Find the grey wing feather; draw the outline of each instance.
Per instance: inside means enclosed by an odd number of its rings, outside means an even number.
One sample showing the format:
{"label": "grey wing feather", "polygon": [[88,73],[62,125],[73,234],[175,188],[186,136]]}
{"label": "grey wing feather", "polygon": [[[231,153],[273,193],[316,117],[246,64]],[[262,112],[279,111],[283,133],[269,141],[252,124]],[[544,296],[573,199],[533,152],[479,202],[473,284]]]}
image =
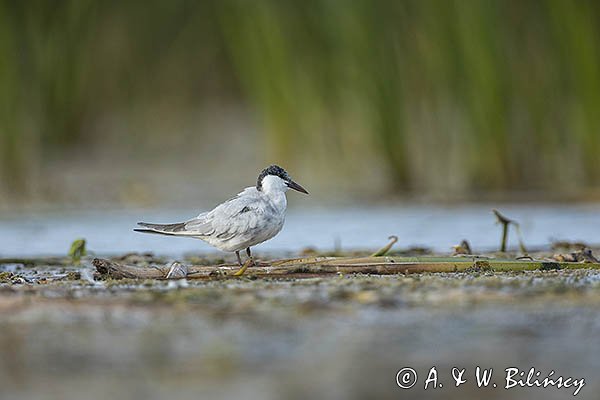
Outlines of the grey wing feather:
{"label": "grey wing feather", "polygon": [[247,188],[235,197],[223,203],[204,216],[206,222],[209,222],[213,230],[211,234],[221,239],[226,240],[231,239],[241,232],[245,231],[250,227],[255,227],[257,223],[256,212],[249,212],[257,210],[257,204],[260,200],[259,194],[255,187]]}
{"label": "grey wing feather", "polygon": [[197,217],[185,222],[185,230],[187,234],[206,236],[206,235],[210,235],[213,230],[209,219],[207,219],[207,213],[202,213]]}
{"label": "grey wing feather", "polygon": [[164,224],[158,224],[146,223],[140,222],[138,225],[153,229],[161,230],[167,232],[176,232],[181,230],[184,228],[184,224],[182,223]]}
{"label": "grey wing feather", "polygon": [[137,224],[145,228],[138,229],[134,229],[134,231],[146,233],[153,233],[178,236],[199,236],[207,234],[209,226],[202,220],[197,218],[186,222],[170,224],[154,224],[141,222]]}
{"label": "grey wing feather", "polygon": [[138,225],[147,229],[134,229],[135,231],[144,232],[149,232],[167,234],[175,234],[185,229],[184,223],[162,224],[155,224],[151,223],[139,222]]}
{"label": "grey wing feather", "polygon": [[233,238],[237,233],[247,229],[256,227],[257,223],[256,213],[250,212],[256,210],[256,203],[261,200],[255,187],[249,187],[234,197],[214,208],[212,211],[203,213],[192,219],[182,223],[166,224],[154,224],[141,222],[137,224],[145,228],[143,229],[133,229],[138,232],[155,233],[182,236],[214,236],[225,240]]}

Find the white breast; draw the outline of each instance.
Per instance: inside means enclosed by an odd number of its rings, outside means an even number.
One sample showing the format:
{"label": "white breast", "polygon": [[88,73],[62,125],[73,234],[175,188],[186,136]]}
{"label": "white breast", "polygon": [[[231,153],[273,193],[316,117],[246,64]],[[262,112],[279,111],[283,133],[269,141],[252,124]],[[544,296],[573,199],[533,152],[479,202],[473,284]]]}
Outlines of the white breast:
{"label": "white breast", "polygon": [[221,205],[206,215],[210,222],[213,229],[209,234],[198,237],[223,251],[238,251],[256,245],[272,238],[280,232],[284,224],[287,204],[285,192],[281,191],[259,191],[255,188],[248,188],[236,197]]}

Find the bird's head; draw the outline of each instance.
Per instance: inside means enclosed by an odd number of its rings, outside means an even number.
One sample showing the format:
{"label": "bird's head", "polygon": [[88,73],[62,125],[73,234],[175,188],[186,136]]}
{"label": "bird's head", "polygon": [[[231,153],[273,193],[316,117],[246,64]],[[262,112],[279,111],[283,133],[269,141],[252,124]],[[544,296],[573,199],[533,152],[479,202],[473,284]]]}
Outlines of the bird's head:
{"label": "bird's head", "polygon": [[308,194],[308,191],[299,184],[293,181],[289,175],[284,169],[277,165],[271,165],[263,170],[258,177],[256,186],[257,190],[267,192],[280,191],[284,192],[291,188],[302,193]]}

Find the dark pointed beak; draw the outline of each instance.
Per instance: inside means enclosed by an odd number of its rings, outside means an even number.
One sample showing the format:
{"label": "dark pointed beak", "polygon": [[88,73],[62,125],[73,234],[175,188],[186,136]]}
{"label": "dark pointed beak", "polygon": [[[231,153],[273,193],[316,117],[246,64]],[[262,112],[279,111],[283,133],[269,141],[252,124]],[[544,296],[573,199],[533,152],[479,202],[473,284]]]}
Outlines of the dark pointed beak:
{"label": "dark pointed beak", "polygon": [[293,181],[294,180],[290,180],[286,182],[288,187],[297,191],[305,194],[309,194],[310,193],[299,184]]}

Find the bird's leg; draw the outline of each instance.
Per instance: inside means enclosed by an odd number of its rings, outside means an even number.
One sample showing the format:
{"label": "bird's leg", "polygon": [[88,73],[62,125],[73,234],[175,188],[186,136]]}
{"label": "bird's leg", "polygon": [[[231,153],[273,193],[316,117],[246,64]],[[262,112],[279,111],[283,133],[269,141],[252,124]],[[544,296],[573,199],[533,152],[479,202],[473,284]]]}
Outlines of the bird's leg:
{"label": "bird's leg", "polygon": [[250,248],[249,246],[246,250],[247,255],[252,262],[252,264],[254,264],[254,260],[252,255],[251,252]]}
{"label": "bird's leg", "polygon": [[[251,253],[249,246],[246,250],[247,256],[248,254],[248,259],[239,270],[234,273],[234,276],[242,276],[245,272],[248,267],[252,265],[253,266],[255,265],[254,260]],[[238,256],[239,258],[239,252],[235,252]]]}
{"label": "bird's leg", "polygon": [[250,262],[250,260],[247,260],[246,263],[243,264],[238,250],[235,253],[240,267],[238,271],[237,271],[232,275],[236,276],[240,276],[244,273],[248,266]]}

